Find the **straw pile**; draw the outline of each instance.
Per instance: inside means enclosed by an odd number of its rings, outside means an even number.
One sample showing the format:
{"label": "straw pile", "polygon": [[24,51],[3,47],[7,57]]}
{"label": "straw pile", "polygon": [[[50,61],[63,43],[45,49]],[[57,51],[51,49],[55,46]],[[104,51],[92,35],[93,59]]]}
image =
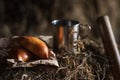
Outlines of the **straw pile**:
{"label": "straw pile", "polygon": [[[27,67],[22,68],[8,69],[1,67],[2,69],[0,73],[0,80],[112,80],[112,76],[110,72],[109,67],[108,61],[105,54],[104,55],[104,50],[102,46],[94,41],[88,39],[84,39],[86,40],[78,41],[79,47],[78,45],[78,49],[81,51],[79,53],[75,54],[68,51],[69,52],[64,52],[56,54],[57,55],[57,59],[59,63],[59,67],[48,66],[40,65],[35,67],[29,68],[25,68]],[[0,50],[4,52],[6,51],[4,50]]]}

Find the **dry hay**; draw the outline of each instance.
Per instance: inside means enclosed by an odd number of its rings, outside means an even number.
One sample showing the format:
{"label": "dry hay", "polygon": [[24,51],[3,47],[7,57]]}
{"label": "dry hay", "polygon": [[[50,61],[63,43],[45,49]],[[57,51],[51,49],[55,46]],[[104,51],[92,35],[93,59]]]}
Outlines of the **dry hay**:
{"label": "dry hay", "polygon": [[10,69],[6,69],[2,67],[1,67],[2,69],[0,73],[0,80],[111,80],[111,74],[109,70],[109,66],[108,61],[104,53],[104,49],[100,45],[95,43],[94,41],[90,40],[84,40],[79,42],[83,44],[80,47],[79,45],[80,53],[76,54],[71,53],[69,52],[65,52],[57,54],[57,59],[59,63],[59,68],[58,68],[51,66],[47,66],[41,65],[31,68],[20,68]]}

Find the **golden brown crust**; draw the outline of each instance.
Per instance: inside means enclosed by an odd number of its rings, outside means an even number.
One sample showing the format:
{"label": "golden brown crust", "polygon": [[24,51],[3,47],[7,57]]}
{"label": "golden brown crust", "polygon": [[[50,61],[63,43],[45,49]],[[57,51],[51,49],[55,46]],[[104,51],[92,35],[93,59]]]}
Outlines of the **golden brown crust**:
{"label": "golden brown crust", "polygon": [[20,37],[16,38],[15,43],[16,41],[17,45],[21,46],[28,50],[32,53],[40,57],[41,58],[48,58],[48,48],[44,41],[41,40],[36,37],[28,36],[22,36],[24,37]]}
{"label": "golden brown crust", "polygon": [[21,48],[16,48],[16,52],[18,60],[24,62],[29,61],[31,57],[30,53],[26,50]]}

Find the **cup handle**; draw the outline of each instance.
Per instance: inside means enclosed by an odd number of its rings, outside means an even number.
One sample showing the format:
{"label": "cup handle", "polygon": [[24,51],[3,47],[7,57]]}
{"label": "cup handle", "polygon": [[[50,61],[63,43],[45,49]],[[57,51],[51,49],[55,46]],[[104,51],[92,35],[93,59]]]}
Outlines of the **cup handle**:
{"label": "cup handle", "polygon": [[79,33],[79,38],[82,39],[86,38],[89,34],[89,32],[90,34],[92,29],[90,25],[86,24],[80,24]]}

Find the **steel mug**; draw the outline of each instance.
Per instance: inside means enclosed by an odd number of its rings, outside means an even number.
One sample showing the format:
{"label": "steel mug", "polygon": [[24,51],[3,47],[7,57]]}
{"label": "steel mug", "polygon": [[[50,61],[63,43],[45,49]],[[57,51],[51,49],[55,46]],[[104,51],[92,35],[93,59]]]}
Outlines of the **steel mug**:
{"label": "steel mug", "polygon": [[73,47],[77,45],[76,44],[75,42],[78,40],[79,34],[80,23],[78,21],[72,20],[54,20],[52,21],[53,31],[53,51],[57,52],[66,51],[76,52],[78,50]]}

